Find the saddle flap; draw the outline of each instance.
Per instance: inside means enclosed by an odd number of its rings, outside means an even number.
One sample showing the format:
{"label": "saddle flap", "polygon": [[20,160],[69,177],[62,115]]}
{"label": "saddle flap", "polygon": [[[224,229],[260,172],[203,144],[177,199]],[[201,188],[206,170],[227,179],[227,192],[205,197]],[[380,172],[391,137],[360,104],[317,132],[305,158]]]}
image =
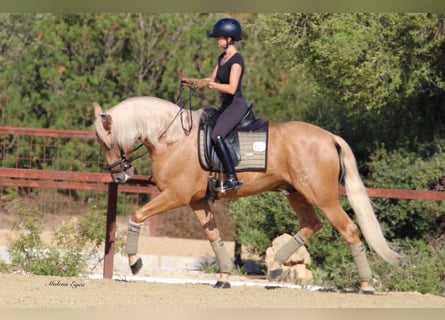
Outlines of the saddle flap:
{"label": "saddle flap", "polygon": [[[205,135],[204,154],[207,164],[209,164],[209,170],[216,171],[220,171],[222,167],[219,157],[214,149],[211,137],[212,135],[213,127],[207,125],[204,129]],[[238,165],[241,159],[239,139],[238,135],[236,131],[232,131],[224,140],[228,148],[235,167]]]}
{"label": "saddle flap", "polygon": [[[224,140],[229,150],[236,171],[262,171],[266,169],[266,164],[268,123],[261,119],[257,119],[253,113],[251,103],[247,113],[239,125],[233,131],[228,134]],[[213,147],[212,138],[212,131],[220,112],[214,108],[204,108],[201,116],[199,124],[198,142],[199,158],[200,164],[205,170],[217,172],[223,170],[221,163],[217,154]],[[255,144],[265,145],[264,150],[256,151]],[[243,134],[243,146],[241,146],[241,134]],[[243,164],[243,152],[246,159]],[[245,147],[245,151],[241,150]]]}

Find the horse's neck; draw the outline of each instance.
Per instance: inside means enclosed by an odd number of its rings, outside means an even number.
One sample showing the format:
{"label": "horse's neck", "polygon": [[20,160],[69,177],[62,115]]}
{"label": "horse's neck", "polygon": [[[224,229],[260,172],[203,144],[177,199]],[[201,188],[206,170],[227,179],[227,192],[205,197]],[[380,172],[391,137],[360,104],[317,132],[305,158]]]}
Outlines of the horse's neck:
{"label": "horse's neck", "polygon": [[131,110],[131,118],[127,118],[128,122],[121,126],[123,131],[118,133],[126,143],[136,142],[139,138],[145,144],[156,148],[158,144],[166,143],[168,145],[181,141],[186,134],[189,128],[198,126],[200,111],[194,111],[190,113],[186,110],[169,106],[167,107],[161,105],[160,107],[155,109],[135,108]]}

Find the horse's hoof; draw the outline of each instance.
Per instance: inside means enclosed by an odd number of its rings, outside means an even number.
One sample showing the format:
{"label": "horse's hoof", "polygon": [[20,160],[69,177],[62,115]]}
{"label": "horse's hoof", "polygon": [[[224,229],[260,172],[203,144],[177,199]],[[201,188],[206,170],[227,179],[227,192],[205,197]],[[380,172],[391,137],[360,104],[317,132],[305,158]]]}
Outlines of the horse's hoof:
{"label": "horse's hoof", "polygon": [[213,288],[220,288],[222,289],[231,288],[231,286],[229,282],[225,281],[217,281],[215,285],[214,284]]}
{"label": "horse's hoof", "polygon": [[142,261],[143,260],[139,257],[136,262],[132,265],[130,265],[130,268],[133,275],[137,274],[139,272],[143,265]]}
{"label": "horse's hoof", "polygon": [[278,269],[274,269],[269,272],[267,276],[268,280],[277,280],[281,275],[283,271],[283,269],[281,268],[276,268]]}
{"label": "horse's hoof", "polygon": [[366,286],[361,287],[359,292],[363,294],[371,295],[375,293],[375,289],[371,286],[370,285],[366,285]]}

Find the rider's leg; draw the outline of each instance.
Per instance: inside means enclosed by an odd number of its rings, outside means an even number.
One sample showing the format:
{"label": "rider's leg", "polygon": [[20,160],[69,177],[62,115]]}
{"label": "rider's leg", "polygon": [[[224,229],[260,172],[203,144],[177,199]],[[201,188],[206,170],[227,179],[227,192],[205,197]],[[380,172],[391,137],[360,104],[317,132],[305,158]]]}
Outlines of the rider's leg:
{"label": "rider's leg", "polygon": [[232,158],[223,138],[220,136],[218,136],[215,145],[215,149],[222,164],[227,175],[226,179],[221,187],[217,188],[217,191],[221,192],[225,192],[229,190],[237,190],[242,184],[237,178]]}

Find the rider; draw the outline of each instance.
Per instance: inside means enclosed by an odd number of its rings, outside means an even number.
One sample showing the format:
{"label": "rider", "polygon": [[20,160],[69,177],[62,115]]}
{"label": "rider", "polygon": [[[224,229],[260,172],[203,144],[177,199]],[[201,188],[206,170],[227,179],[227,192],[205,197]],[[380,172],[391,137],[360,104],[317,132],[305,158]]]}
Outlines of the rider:
{"label": "rider", "polygon": [[233,161],[226,145],[224,139],[239,123],[248,111],[246,102],[242,93],[242,79],[244,71],[244,62],[242,57],[235,46],[235,42],[241,40],[242,36],[242,29],[240,24],[236,19],[230,18],[223,18],[216,22],[208,37],[214,38],[218,47],[225,50],[219,56],[215,67],[210,77],[204,79],[182,78],[183,82],[192,84],[199,88],[205,87],[219,91],[221,96],[221,105],[219,111],[219,115],[212,133],[212,141],[219,158],[227,175],[227,177],[222,186],[216,190],[220,192],[225,192],[229,190],[237,190],[241,186],[242,182],[238,180],[234,167]]}

